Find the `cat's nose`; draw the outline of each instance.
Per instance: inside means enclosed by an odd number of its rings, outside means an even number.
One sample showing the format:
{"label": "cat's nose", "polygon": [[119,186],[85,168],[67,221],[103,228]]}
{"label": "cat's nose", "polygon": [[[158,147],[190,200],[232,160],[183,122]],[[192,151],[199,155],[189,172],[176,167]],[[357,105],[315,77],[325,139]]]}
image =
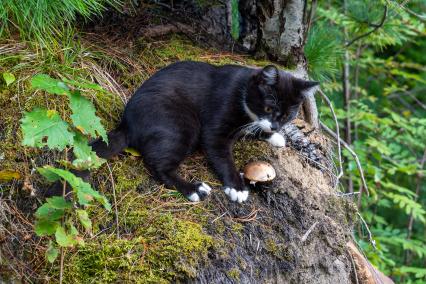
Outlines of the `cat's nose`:
{"label": "cat's nose", "polygon": [[277,131],[279,128],[279,124],[277,123],[272,123],[271,126],[271,130],[273,131]]}

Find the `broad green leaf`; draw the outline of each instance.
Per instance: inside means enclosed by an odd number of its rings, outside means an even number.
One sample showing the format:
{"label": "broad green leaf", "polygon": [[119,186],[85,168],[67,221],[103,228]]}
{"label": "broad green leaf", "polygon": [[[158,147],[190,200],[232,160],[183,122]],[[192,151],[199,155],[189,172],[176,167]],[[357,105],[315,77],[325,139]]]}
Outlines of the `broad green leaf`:
{"label": "broad green leaf", "polygon": [[47,236],[55,234],[57,227],[60,226],[60,222],[58,221],[49,220],[45,219],[40,219],[35,221],[35,233],[39,236]]}
{"label": "broad green leaf", "polygon": [[77,210],[77,215],[81,223],[86,230],[89,231],[92,229],[92,223],[86,210]]}
{"label": "broad green leaf", "polygon": [[68,201],[65,200],[64,197],[60,196],[55,196],[50,198],[49,198],[46,200],[49,205],[53,208],[58,209],[71,209],[72,207],[72,203]]}
{"label": "broad green leaf", "polygon": [[65,213],[64,209],[59,209],[52,207],[52,205],[48,203],[44,203],[41,207],[38,208],[35,214],[35,216],[39,219],[44,219],[53,221],[55,220],[59,220],[64,214]]}
{"label": "broad green leaf", "polygon": [[105,129],[101,123],[100,118],[96,116],[96,112],[95,108],[91,102],[80,94],[77,90],[71,93],[70,102],[70,106],[72,110],[73,114],[71,116],[74,126],[81,132],[85,135],[89,135],[92,137],[96,137],[101,136],[104,141],[108,143],[108,138]]}
{"label": "broad green leaf", "polygon": [[73,143],[73,133],[69,131],[69,125],[64,121],[60,117],[56,111],[52,110],[41,109],[37,108],[31,112],[25,112],[24,116],[21,120],[21,126],[24,137],[22,143],[24,146],[37,147],[42,147],[47,145],[50,149],[55,149],[62,150],[67,146],[71,146]]}
{"label": "broad green leaf", "polygon": [[94,151],[92,151],[92,147],[90,146],[87,138],[81,134],[77,133],[74,140],[74,146],[73,150],[76,158],[72,163],[76,168],[81,169],[88,169],[97,168],[101,166],[105,161],[104,159],[98,157]]}
{"label": "broad green leaf", "polygon": [[37,74],[32,78],[31,82],[32,88],[37,89],[41,89],[47,92],[52,94],[63,95],[70,95],[70,91],[66,84],[59,80],[52,78],[49,76],[45,74]]}
{"label": "broad green leaf", "polygon": [[55,233],[56,242],[61,246],[64,247],[70,247],[74,246],[77,242],[74,236],[70,234],[68,234],[62,226],[58,226]]}
{"label": "broad green leaf", "polygon": [[98,191],[94,190],[89,183],[85,182],[79,177],[76,176],[72,173],[66,170],[60,169],[55,168],[50,166],[46,166],[42,168],[38,168],[38,171],[42,173],[44,176],[48,176],[52,180],[61,178],[67,181],[71,186],[73,190],[76,194],[78,199],[79,204],[84,205],[90,205],[90,202],[94,200],[94,199],[101,203],[108,211],[111,210],[111,206],[105,196],[101,195]]}
{"label": "broad green leaf", "polygon": [[3,78],[6,84],[6,86],[8,86],[13,83],[16,79],[14,75],[12,73],[6,72],[4,73],[3,74]]}
{"label": "broad green leaf", "polygon": [[46,251],[45,255],[47,260],[51,263],[53,263],[56,259],[58,256],[59,252],[57,248],[54,245],[52,241],[49,241],[49,245],[47,250]]}
{"label": "broad green leaf", "polygon": [[89,205],[92,200],[95,199],[99,202],[109,211],[111,210],[111,206],[106,197],[102,195],[98,192],[92,189],[90,185],[86,186],[84,185],[79,188],[77,192],[77,196],[80,204],[83,205]]}

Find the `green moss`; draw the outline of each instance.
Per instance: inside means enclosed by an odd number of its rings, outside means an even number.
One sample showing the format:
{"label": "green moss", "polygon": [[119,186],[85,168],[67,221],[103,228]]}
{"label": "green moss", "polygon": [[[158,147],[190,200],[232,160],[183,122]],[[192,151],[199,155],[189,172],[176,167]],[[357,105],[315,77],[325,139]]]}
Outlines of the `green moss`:
{"label": "green moss", "polygon": [[229,277],[233,279],[238,282],[240,279],[240,270],[239,272],[238,268],[234,268],[230,270],[227,273],[228,277]]}
{"label": "green moss", "polygon": [[287,261],[291,261],[293,260],[293,256],[289,250],[289,248],[282,243],[281,242],[281,241],[276,239],[268,238],[265,242],[265,249],[273,255],[279,259],[285,260]]}
{"label": "green moss", "polygon": [[242,237],[242,235],[244,227],[242,224],[238,223],[234,223],[232,226],[232,231],[237,235],[241,237]]}
{"label": "green moss", "polygon": [[[135,233],[136,237],[128,236],[118,240],[111,236],[102,235],[93,241],[88,242],[86,246],[68,254],[66,261],[64,278],[66,283],[85,283],[95,281],[99,283],[123,282],[150,283],[167,283],[188,277],[195,277],[198,264],[207,259],[207,253],[212,244],[212,238],[202,231],[201,226],[192,222],[178,219],[169,214],[163,214],[147,225],[143,226]],[[146,221],[149,214],[144,217]]]}

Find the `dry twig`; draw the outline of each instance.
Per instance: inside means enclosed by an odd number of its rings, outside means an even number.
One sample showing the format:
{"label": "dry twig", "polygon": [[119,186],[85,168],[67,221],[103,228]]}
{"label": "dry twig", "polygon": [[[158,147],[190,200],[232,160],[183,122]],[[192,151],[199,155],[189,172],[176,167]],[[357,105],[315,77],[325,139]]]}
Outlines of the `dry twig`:
{"label": "dry twig", "polygon": [[120,237],[119,226],[119,216],[118,212],[116,195],[115,184],[111,169],[109,163],[107,162],[106,164],[109,171],[109,176],[111,180],[112,190],[113,191],[114,207],[115,214],[116,228],[117,239],[121,238]]}
{"label": "dry twig", "polygon": [[336,136],[338,151],[339,169],[339,173],[337,176],[337,182],[338,184],[339,180],[343,175],[343,169],[341,153],[341,145],[340,147],[341,142],[339,128],[339,126],[336,114],[335,113],[334,108],[330,100],[325,94],[322,90],[319,89],[318,91],[323,99],[324,99],[329,107],[333,117],[336,127]]}
{"label": "dry twig", "polygon": [[360,198],[365,188],[368,197],[369,196],[369,192],[364,175],[363,170],[358,157],[357,155],[346,142],[337,138],[337,134],[327,127],[324,123],[320,122],[321,127],[327,132],[325,133],[327,133],[338,141],[340,141],[340,144],[344,146],[350,153],[354,158],[358,169],[360,174],[361,179],[363,184],[359,197]]}

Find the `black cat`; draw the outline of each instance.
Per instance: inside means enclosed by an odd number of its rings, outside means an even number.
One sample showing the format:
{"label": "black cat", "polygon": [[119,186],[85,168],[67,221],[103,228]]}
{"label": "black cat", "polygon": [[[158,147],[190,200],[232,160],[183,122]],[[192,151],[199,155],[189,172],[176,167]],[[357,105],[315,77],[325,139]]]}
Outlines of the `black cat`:
{"label": "black cat", "polygon": [[127,104],[122,120],[118,128],[109,133],[109,145],[100,140],[93,142],[92,147],[100,157],[108,158],[120,152],[126,147],[132,147],[140,152],[146,166],[156,179],[170,188],[174,187],[192,201],[203,200],[210,192],[212,188],[203,182],[189,183],[177,175],[178,166],[186,157],[199,148],[205,152],[208,161],[222,183],[225,192],[232,201],[244,202],[247,198],[248,192],[234,164],[232,152],[233,143],[241,133],[252,133],[278,147],[286,146],[284,138],[279,132],[282,126],[295,118],[305,95],[314,90],[318,83],[295,78],[290,74],[279,70],[273,65],[260,69],[232,65],[214,66],[206,63],[186,61],[172,64],[157,72],[140,87]]}

